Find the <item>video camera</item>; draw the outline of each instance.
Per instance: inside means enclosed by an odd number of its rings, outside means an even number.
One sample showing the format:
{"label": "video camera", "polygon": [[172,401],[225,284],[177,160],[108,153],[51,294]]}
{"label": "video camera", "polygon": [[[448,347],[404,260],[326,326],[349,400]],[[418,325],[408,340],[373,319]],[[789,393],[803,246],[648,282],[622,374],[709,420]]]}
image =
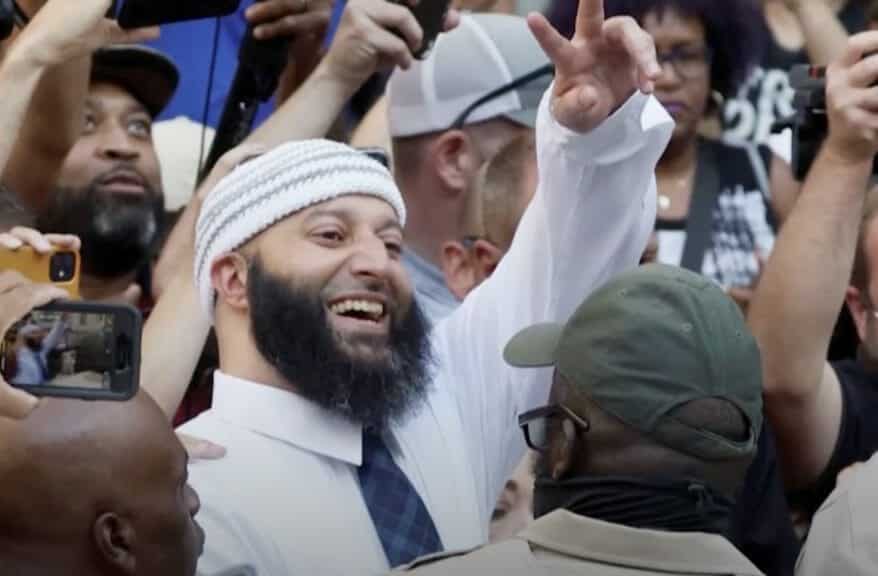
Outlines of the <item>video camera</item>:
{"label": "video camera", "polygon": [[[790,84],[795,92],[793,103],[795,115],[773,126],[773,132],[779,132],[787,128],[793,130],[792,149],[792,167],[795,178],[801,182],[805,179],[828,133],[828,120],[826,110],[826,90],[825,67],[801,65],[792,68],[790,72]],[[878,158],[873,167],[873,173],[878,175]]]}

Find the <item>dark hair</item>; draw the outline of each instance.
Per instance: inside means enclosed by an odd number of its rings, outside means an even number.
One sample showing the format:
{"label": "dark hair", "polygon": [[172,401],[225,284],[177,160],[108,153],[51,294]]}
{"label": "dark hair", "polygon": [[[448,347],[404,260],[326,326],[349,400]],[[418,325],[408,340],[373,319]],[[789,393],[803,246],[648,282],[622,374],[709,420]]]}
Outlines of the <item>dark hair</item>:
{"label": "dark hair", "polygon": [[[694,17],[703,23],[705,30],[705,39],[712,52],[713,60],[712,67],[711,88],[726,98],[735,96],[739,88],[746,80],[752,68],[759,62],[766,37],[766,30],[760,5],[754,0],[605,0],[605,13],[607,18],[618,16],[630,16],[642,24],[644,17],[651,13],[663,14],[668,11],[674,11],[684,16]],[[549,18],[558,31],[568,37],[572,36],[575,27],[577,0],[554,0]]]}

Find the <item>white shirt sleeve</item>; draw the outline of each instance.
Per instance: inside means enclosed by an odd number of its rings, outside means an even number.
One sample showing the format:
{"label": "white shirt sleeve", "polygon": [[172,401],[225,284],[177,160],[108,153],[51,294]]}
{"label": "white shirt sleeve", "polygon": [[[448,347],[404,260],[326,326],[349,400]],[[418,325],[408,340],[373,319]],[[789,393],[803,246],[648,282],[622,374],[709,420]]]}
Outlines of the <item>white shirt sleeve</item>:
{"label": "white shirt sleeve", "polygon": [[508,340],[524,327],[543,322],[565,322],[587,295],[619,272],[636,266],[654,225],[656,206],[654,169],[669,140],[674,123],[655,99],[638,93],[588,135],[575,133],[556,123],[548,109],[550,88],[540,105],[536,134],[539,176],[538,189],[519,226],[514,242],[492,277],[471,294],[454,314],[438,325],[433,335],[437,359],[437,385],[451,392],[457,405],[466,437],[483,519],[487,523],[499,492],[526,449],[515,419],[518,414],[546,402],[551,382],[551,371],[513,369],[505,364],[501,353]]}

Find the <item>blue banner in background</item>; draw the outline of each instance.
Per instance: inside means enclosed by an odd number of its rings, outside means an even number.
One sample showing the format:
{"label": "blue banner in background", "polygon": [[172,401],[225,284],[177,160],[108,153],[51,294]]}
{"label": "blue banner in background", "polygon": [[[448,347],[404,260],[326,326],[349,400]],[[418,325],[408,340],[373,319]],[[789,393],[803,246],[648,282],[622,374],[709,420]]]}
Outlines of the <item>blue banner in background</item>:
{"label": "blue banner in background", "polygon": [[[244,13],[256,0],[243,0],[235,13],[220,19],[212,19],[184,22],[161,26],[161,38],[147,44],[162,51],[172,58],[179,68],[181,75],[179,87],[174,97],[158,119],[165,119],[184,116],[202,123],[206,98],[210,95],[208,105],[207,124],[215,128],[218,123],[237,68],[238,50],[248,27]],[[327,47],[333,37],[340,21],[346,0],[336,0],[326,40]],[[255,128],[274,111],[275,103],[271,101],[260,106],[256,117]],[[219,26],[217,48],[212,87],[208,83],[210,71],[215,30]]]}

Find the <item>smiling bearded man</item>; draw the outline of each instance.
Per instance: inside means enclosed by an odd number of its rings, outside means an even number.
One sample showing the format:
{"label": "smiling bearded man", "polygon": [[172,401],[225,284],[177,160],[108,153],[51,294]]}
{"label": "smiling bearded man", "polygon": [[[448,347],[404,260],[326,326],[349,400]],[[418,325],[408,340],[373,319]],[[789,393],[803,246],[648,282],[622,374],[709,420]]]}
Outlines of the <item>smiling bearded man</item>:
{"label": "smiling bearded man", "polygon": [[[540,183],[511,248],[493,275],[426,336],[422,316],[401,258],[406,210],[391,173],[377,161],[345,145],[321,140],[290,142],[236,167],[206,197],[195,228],[194,291],[215,326],[220,356],[211,409],[185,425],[182,431],[228,448],[225,459],[190,463],[190,481],[202,498],[201,521],[208,538],[198,573],[211,574],[246,563],[258,574],[378,574],[430,553],[468,548],[484,543],[496,498],[525,450],[514,416],[546,402],[550,381],[544,373],[515,370],[504,363],[501,352],[510,337],[530,324],[562,321],[586,293],[622,269],[635,266],[655,220],[653,169],[670,134],[671,121],[656,101],[631,88],[614,94],[599,84],[608,106],[602,113],[575,112],[556,120],[548,104],[559,97],[551,90],[543,99],[537,121]],[[586,78],[588,83],[617,71],[618,65]],[[586,54],[575,61],[604,62],[608,59]],[[617,79],[623,86],[635,76],[629,69]]]}
{"label": "smiling bearded man", "polygon": [[[204,206],[198,229],[199,239],[195,270],[206,309],[210,311],[214,301],[222,367],[233,363],[235,375],[294,392],[316,405],[379,434],[411,414],[426,398],[429,357],[428,329],[400,263],[405,206],[389,175],[373,159],[352,149],[328,142],[309,142],[284,147],[251,162],[217,189]],[[239,352],[255,348],[259,355],[248,354],[243,373],[234,359]],[[245,344],[239,340],[245,336],[251,341]]]}

